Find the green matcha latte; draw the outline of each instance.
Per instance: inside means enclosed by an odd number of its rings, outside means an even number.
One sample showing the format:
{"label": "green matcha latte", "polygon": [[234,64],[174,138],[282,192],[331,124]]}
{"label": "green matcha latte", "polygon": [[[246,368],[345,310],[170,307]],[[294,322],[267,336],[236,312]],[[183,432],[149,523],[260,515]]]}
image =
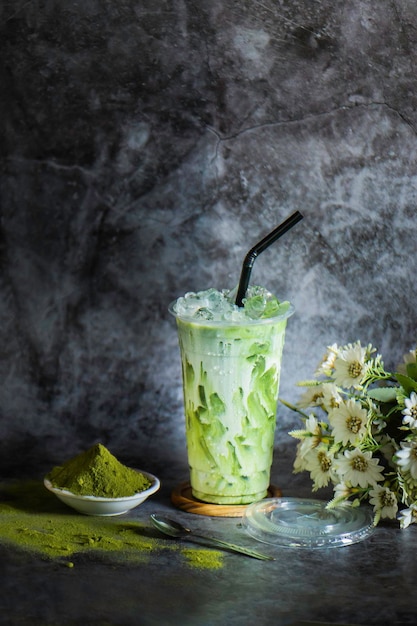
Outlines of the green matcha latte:
{"label": "green matcha latte", "polygon": [[186,434],[191,486],[194,497],[205,502],[224,504],[245,504],[261,499],[267,495],[272,461],[282,353],[287,320],[294,308],[287,302],[280,302],[263,287],[250,287],[243,307],[236,307],[229,291],[210,290],[189,294],[175,301],[170,307],[170,312],[176,317],[182,365]]}

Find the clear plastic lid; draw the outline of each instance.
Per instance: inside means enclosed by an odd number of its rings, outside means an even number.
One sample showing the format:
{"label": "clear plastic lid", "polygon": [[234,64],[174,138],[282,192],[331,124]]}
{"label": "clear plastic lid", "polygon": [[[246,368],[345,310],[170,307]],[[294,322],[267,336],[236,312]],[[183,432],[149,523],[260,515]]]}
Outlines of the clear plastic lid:
{"label": "clear plastic lid", "polygon": [[333,547],[344,546],[364,540],[372,534],[374,530],[372,510],[368,507],[339,506],[331,509],[326,508],[326,502],[320,500],[293,498],[270,498],[251,504],[246,508],[242,522],[247,532],[257,540],[267,543],[287,547],[310,548]]}

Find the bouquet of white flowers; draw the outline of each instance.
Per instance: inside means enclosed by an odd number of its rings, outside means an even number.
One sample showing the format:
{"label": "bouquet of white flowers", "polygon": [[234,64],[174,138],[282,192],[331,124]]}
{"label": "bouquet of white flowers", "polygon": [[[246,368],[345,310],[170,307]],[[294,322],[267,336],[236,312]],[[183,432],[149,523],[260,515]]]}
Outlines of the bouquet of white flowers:
{"label": "bouquet of white flowers", "polygon": [[297,383],[307,389],[295,406],[283,400],[285,405],[299,414],[303,420],[304,428],[288,433],[299,440],[293,472],[308,471],[313,482],[313,491],[331,484],[334,490],[334,498],[327,504],[329,508],[343,503],[355,506],[366,500],[373,506],[375,526],[382,519],[398,519],[402,529],[417,520],[417,349],[406,354],[396,373],[386,371],[381,357],[371,345],[364,347],[358,342],[339,347],[335,344],[329,347],[312,380]]}

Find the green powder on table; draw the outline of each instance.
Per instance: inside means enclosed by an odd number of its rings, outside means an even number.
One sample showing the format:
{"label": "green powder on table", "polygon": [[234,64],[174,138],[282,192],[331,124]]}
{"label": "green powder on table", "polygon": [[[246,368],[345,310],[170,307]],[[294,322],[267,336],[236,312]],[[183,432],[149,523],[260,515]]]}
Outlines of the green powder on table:
{"label": "green powder on table", "polygon": [[97,517],[81,515],[71,511],[44,487],[42,483],[35,481],[25,481],[6,485],[0,485],[0,545],[25,550],[44,558],[57,559],[70,569],[74,568],[74,556],[85,553],[125,565],[140,565],[147,562],[152,558],[158,559],[167,549],[173,556],[178,553],[185,566],[209,570],[218,568],[224,556],[220,551],[198,548],[183,548],[179,543],[153,537],[149,525],[129,519],[117,517]]}
{"label": "green powder on table", "polygon": [[187,560],[189,566],[198,569],[220,569],[223,563],[222,558],[223,556],[221,552],[214,550],[211,551],[207,550],[196,550],[192,548],[183,548],[182,553]]}
{"label": "green powder on table", "polygon": [[75,494],[84,496],[88,495],[98,497],[115,498],[131,496],[145,490],[151,486],[150,480],[143,474],[122,464],[101,444],[96,444],[86,451],[81,453],[60,466],[54,467],[46,477],[54,487],[67,490]]}

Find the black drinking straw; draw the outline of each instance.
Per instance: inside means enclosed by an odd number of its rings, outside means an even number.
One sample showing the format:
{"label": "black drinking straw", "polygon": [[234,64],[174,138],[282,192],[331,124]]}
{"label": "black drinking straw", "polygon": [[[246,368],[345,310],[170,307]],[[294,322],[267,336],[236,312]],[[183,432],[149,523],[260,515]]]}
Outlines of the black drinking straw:
{"label": "black drinking straw", "polygon": [[303,218],[303,215],[298,211],[297,211],[291,215],[281,224],[254,246],[246,255],[243,262],[237,294],[235,302],[237,306],[242,307],[244,298],[249,284],[250,276],[255,260],[259,254],[267,248],[280,237],[284,234]]}

